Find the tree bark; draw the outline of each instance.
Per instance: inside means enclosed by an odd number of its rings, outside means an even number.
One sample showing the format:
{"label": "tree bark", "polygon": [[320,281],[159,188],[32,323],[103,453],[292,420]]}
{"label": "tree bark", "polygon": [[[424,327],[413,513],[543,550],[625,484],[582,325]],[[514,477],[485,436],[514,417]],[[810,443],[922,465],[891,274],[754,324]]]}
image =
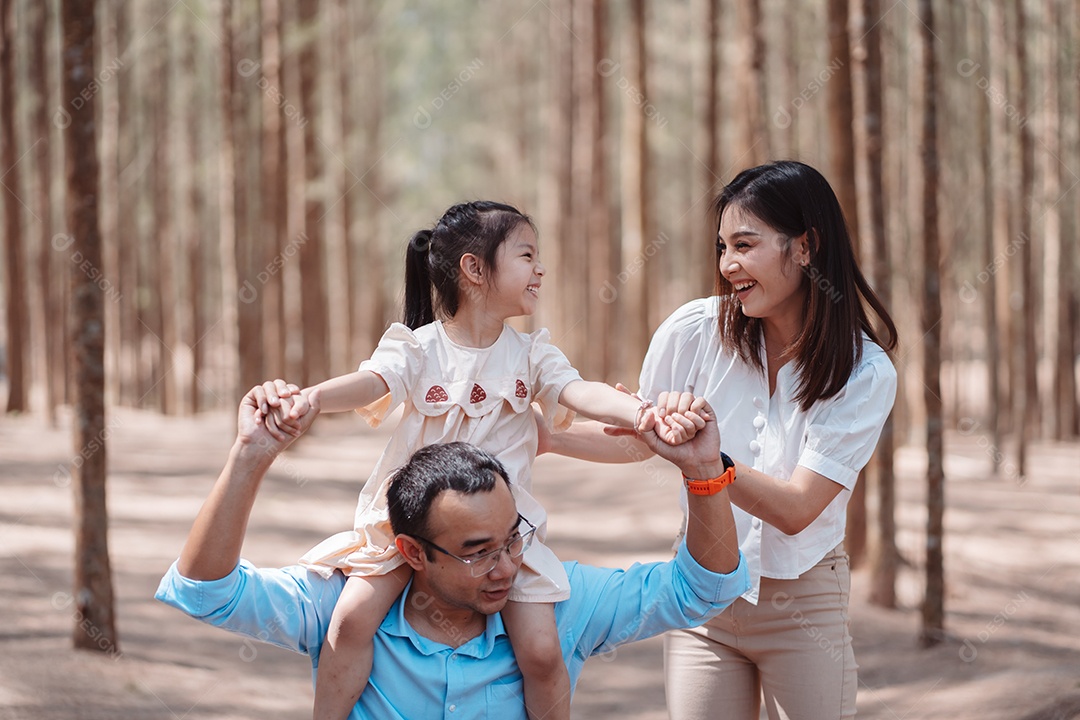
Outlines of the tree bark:
{"label": "tree bark", "polygon": [[235,134],[232,104],[235,82],[233,43],[233,0],[221,0],[221,30],[220,87],[221,135],[219,157],[219,259],[221,267],[221,313],[222,343],[220,365],[223,369],[221,387],[225,397],[240,396],[238,328],[238,292],[236,254],[237,242],[234,180],[236,172],[234,150]]}
{"label": "tree bark", "polygon": [[[75,516],[74,647],[114,654],[118,650],[107,536],[106,489],[106,444],[108,432],[105,422],[104,393],[104,331],[103,290],[92,273],[84,270],[102,268],[101,240],[98,223],[98,161],[95,137],[95,97],[91,94],[77,112],[72,112],[65,145],[67,184],[67,223],[72,235],[71,252],[81,254],[82,262],[71,265],[73,353],[73,373],[75,380],[73,486],[75,490]],[[92,3],[62,0],[63,56],[63,101],[80,96],[94,74],[94,8]]]}
{"label": "tree bark", "polygon": [[157,336],[154,340],[159,356],[159,375],[155,379],[159,389],[160,407],[164,413],[173,415],[178,413],[179,391],[178,373],[175,363],[179,340],[176,316],[178,302],[177,283],[177,241],[172,199],[174,195],[172,179],[177,171],[171,127],[172,71],[171,47],[173,43],[170,23],[162,23],[162,39],[154,44],[155,66],[153,89],[154,158],[152,179],[154,228],[146,247],[149,253],[153,283],[158,292],[152,293],[154,306],[154,321]]}
{"label": "tree bark", "polygon": [[[859,206],[868,222],[864,234],[872,260],[871,277],[875,291],[887,308],[892,305],[891,268],[887,238],[883,159],[884,138],[883,127],[883,89],[881,34],[881,6],[879,0],[857,0],[853,36],[859,38],[854,55],[859,59],[853,68],[859,81],[858,86],[861,105],[859,132],[864,171]],[[896,606],[896,579],[900,558],[896,543],[893,418],[891,413],[886,421],[867,474],[876,496],[875,524],[868,540],[871,581],[870,602],[883,607],[892,608]]]}
{"label": "tree bark", "polygon": [[1015,93],[1017,115],[1021,124],[1019,131],[1020,166],[1019,191],[1019,234],[1015,241],[1020,247],[1020,276],[1019,287],[1022,300],[1018,315],[1018,324],[1021,329],[1021,342],[1018,348],[1020,376],[1017,380],[1017,401],[1014,426],[1018,431],[1017,474],[1022,478],[1027,477],[1027,454],[1030,441],[1036,435],[1038,419],[1038,395],[1036,373],[1037,311],[1038,295],[1033,272],[1033,251],[1031,237],[1033,230],[1034,175],[1034,141],[1032,131],[1028,124],[1029,108],[1027,91],[1029,74],[1027,54],[1026,18],[1022,1],[1014,4],[1016,28],[1016,59],[1019,77]]}
{"label": "tree bark", "polygon": [[321,149],[318,144],[315,129],[317,121],[316,90],[318,62],[316,41],[318,37],[319,7],[317,0],[301,0],[298,6],[300,30],[305,36],[299,59],[301,104],[303,113],[304,183],[304,219],[303,238],[298,238],[300,269],[302,278],[301,303],[303,318],[303,346],[301,384],[307,385],[324,380],[329,376],[328,357],[329,347],[327,331],[328,315],[326,277],[324,263],[324,227],[325,189],[321,184],[324,179]]}
{"label": "tree bark", "polygon": [[744,161],[736,163],[741,167],[757,166],[770,158],[771,152],[765,117],[766,88],[765,83],[765,42],[761,0],[740,0],[744,43],[742,51],[743,61],[743,71],[738,75],[741,81],[742,131],[742,147],[739,156]]}
{"label": "tree bark", "polygon": [[46,134],[35,148],[36,174],[33,203],[38,219],[38,252],[36,262],[38,281],[33,302],[38,306],[35,325],[38,329],[38,350],[35,359],[44,392],[46,417],[50,426],[56,425],[56,407],[59,401],[59,385],[53,380],[52,371],[63,373],[63,359],[60,355],[54,328],[63,322],[63,314],[57,304],[52,282],[55,251],[51,244],[54,227],[52,216],[52,138],[55,130],[49,119],[49,112],[55,109],[51,71],[57,53],[51,52],[51,3],[33,3],[28,16],[31,59],[28,64],[28,80],[32,87],[40,88],[40,96],[36,100],[32,114],[32,125]]}
{"label": "tree bark", "polygon": [[25,361],[29,352],[28,341],[29,316],[26,285],[24,280],[26,267],[22,223],[22,206],[18,196],[20,172],[16,168],[17,161],[14,87],[15,55],[15,0],[0,0],[0,179],[2,183],[4,216],[6,281],[6,352],[8,384],[7,413],[19,413],[29,411],[29,368]]}
{"label": "tree bark", "polygon": [[[1001,410],[999,377],[1000,373],[999,351],[1000,343],[996,302],[997,288],[997,274],[987,272],[985,284],[977,275],[978,285],[962,286],[960,292],[961,300],[968,300],[968,294],[976,294],[982,300],[983,320],[985,337],[986,387],[987,407],[985,416],[988,434],[995,448],[1001,446],[999,415]],[[995,145],[992,118],[994,110],[986,93],[979,92],[979,99],[977,132],[978,136],[980,172],[983,178],[982,189],[982,212],[983,224],[978,268],[991,268],[994,256],[994,208],[995,187],[997,174],[992,152]],[[972,24],[972,29],[979,37],[980,54],[988,76],[992,75],[991,66],[997,62],[991,51],[991,30],[990,17],[988,11],[979,25]]]}
{"label": "tree bark", "polygon": [[687,297],[712,294],[715,290],[717,267],[715,248],[716,223],[710,210],[712,201],[723,185],[721,149],[721,122],[719,88],[720,76],[720,55],[721,51],[720,20],[721,15],[720,0],[703,0],[703,22],[705,41],[705,57],[702,89],[699,93],[703,107],[700,113],[700,126],[699,131],[703,153],[702,184],[705,194],[699,205],[700,211],[694,210],[701,218],[702,235],[691,239],[693,250],[691,254],[693,265],[698,269],[697,288],[688,288]]}
{"label": "tree bark", "polygon": [[[651,244],[650,217],[648,126],[643,110],[624,93],[622,97],[621,212],[623,269],[608,285],[613,291],[610,297],[601,292],[601,300],[615,302],[621,319],[618,326],[624,329],[620,334],[621,351],[617,375],[622,378],[633,378],[639,374],[649,338],[647,264],[652,253],[647,249]],[[643,97],[648,97],[645,0],[631,0],[629,4],[627,42],[623,69],[633,85],[639,89]]]}
{"label": "tree bark", "polygon": [[552,327],[554,340],[573,361],[577,359],[570,346],[568,334],[572,327],[570,320],[573,303],[570,299],[573,276],[571,263],[573,240],[570,236],[572,201],[572,140],[574,107],[573,36],[570,27],[573,21],[573,12],[570,0],[552,0],[548,20],[547,45],[547,63],[550,68],[548,94],[543,104],[546,152],[544,172],[539,195],[540,219],[552,238],[543,247],[544,263],[561,270],[545,280],[546,298],[538,307],[538,324]]}
{"label": "tree bark", "polygon": [[398,319],[396,307],[392,309],[384,287],[386,272],[386,246],[384,221],[386,214],[382,199],[385,195],[385,178],[380,161],[385,151],[382,139],[382,126],[385,103],[385,62],[383,53],[381,27],[377,8],[365,3],[357,8],[361,15],[361,66],[367,69],[362,118],[364,150],[364,174],[362,180],[366,192],[361,196],[366,204],[368,221],[364,223],[360,243],[364,249],[356,275],[360,278],[357,309],[355,315],[359,317],[357,357],[368,356],[377,343],[390,319]]}
{"label": "tree bark", "polygon": [[607,112],[605,98],[606,80],[598,70],[606,57],[607,16],[605,0],[581,0],[583,14],[587,14],[587,52],[591,51],[587,64],[581,68],[582,139],[584,143],[579,159],[588,158],[588,168],[583,168],[580,174],[583,184],[578,191],[588,204],[582,209],[587,228],[586,257],[588,301],[582,306],[586,313],[586,343],[590,349],[584,357],[587,377],[609,379],[613,373],[614,335],[609,332],[615,317],[612,304],[599,298],[599,290],[618,276],[618,251],[613,242],[610,223],[609,180],[607,151],[605,139],[607,132]]}
{"label": "tree bark", "polygon": [[943,553],[944,527],[943,423],[940,384],[940,349],[941,345],[940,258],[938,230],[938,201],[939,168],[937,144],[937,79],[933,0],[919,0],[918,11],[922,41],[922,72],[924,80],[921,148],[923,225],[922,231],[924,276],[922,286],[923,375],[926,414],[927,482],[926,593],[922,609],[922,623],[920,642],[925,648],[944,641],[944,576]]}
{"label": "tree bark", "polygon": [[234,152],[233,194],[236,240],[235,248],[238,296],[237,311],[237,333],[240,388],[245,389],[266,379],[263,367],[263,310],[264,296],[260,273],[264,271],[260,216],[261,208],[259,195],[261,135],[259,127],[262,113],[251,111],[259,106],[259,97],[267,94],[259,88],[263,76],[261,65],[254,64],[254,73],[245,78],[246,67],[260,58],[261,26],[258,3],[243,2],[234,6],[232,42],[235,63],[231,71],[242,78],[238,83],[235,79],[231,96]]}
{"label": "tree bark", "polygon": [[[268,268],[285,246],[287,229],[287,175],[286,136],[282,111],[269,93],[263,92],[262,97],[261,197],[265,200],[262,218],[263,265]],[[263,349],[266,377],[285,377],[284,303],[282,273],[274,272],[259,286],[263,302]],[[279,0],[262,0],[261,10],[262,34],[262,64],[260,72],[267,85],[283,91],[281,68],[281,10]]]}
{"label": "tree bark", "polygon": [[[184,90],[184,144],[187,148],[186,167],[186,186],[183,193],[183,211],[179,230],[187,277],[186,293],[178,305],[184,305],[182,336],[190,351],[191,378],[187,385],[187,406],[193,414],[202,409],[202,391],[206,384],[202,377],[205,356],[207,349],[205,324],[203,316],[203,288],[207,285],[200,247],[206,220],[206,199],[202,154],[204,130],[204,114],[198,74],[188,75]],[[189,25],[185,40],[184,68],[199,68],[198,50],[201,29]]]}
{"label": "tree bark", "polygon": [[1071,203],[1061,201],[1062,186],[1069,181],[1064,176],[1065,164],[1059,159],[1067,143],[1062,121],[1062,79],[1068,76],[1068,63],[1061,63],[1062,49],[1068,47],[1068,24],[1063,22],[1060,0],[1045,0],[1047,33],[1050,39],[1044,84],[1047,100],[1044,111],[1047,122],[1044,143],[1048,172],[1046,194],[1047,212],[1046,251],[1044,264],[1046,315],[1046,347],[1050,357],[1052,397],[1049,407],[1049,426],[1053,439],[1063,441],[1072,439],[1077,412],[1076,384],[1073,349],[1074,339],[1069,320],[1069,310],[1074,298],[1073,282],[1075,261],[1073,236],[1067,234],[1067,216],[1071,211]]}

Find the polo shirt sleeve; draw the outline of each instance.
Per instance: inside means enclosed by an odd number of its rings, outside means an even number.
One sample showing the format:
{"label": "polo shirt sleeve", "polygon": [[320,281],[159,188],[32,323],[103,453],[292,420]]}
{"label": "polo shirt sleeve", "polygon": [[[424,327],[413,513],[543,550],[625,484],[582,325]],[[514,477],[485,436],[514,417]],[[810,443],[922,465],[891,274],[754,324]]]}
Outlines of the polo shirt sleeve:
{"label": "polo shirt sleeve", "polygon": [[155,598],[200,621],[252,639],[308,655],[317,655],[327,629],[338,596],[344,584],[344,578],[338,573],[328,580],[299,566],[264,569],[258,568],[242,559],[231,573],[221,579],[210,581],[191,580],[181,575],[174,562],[160,582]]}
{"label": "polo shirt sleeve", "polygon": [[894,402],[897,384],[896,371],[886,353],[877,346],[867,342],[864,346],[864,358],[854,371],[846,386],[836,395],[811,409],[805,434],[805,441],[797,463],[849,489],[853,488],[859,473],[870,459]]}
{"label": "polo shirt sleeve", "polygon": [[639,395],[655,402],[660,392],[669,391],[686,391],[701,395],[705,388],[696,387],[701,368],[702,359],[711,343],[716,342],[717,297],[696,299],[679,308],[661,324],[652,337],[642,368],[639,380]]}
{"label": "polo shirt sleeve", "polygon": [[645,639],[670,630],[701,625],[733,602],[750,587],[746,563],[741,553],[738,567],[726,574],[710,572],[697,562],[682,542],[674,560],[660,563],[636,564],[626,570],[574,565],[571,574],[571,599],[567,602],[568,618],[578,618],[580,623],[576,653],[580,662],[591,655],[608,652],[625,643]]}

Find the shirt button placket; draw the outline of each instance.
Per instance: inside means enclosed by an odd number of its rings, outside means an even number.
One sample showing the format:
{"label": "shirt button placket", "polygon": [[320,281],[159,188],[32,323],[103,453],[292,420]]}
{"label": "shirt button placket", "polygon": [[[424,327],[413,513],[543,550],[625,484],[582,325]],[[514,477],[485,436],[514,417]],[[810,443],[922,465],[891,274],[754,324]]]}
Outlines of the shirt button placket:
{"label": "shirt button placket", "polygon": [[455,700],[465,687],[465,682],[459,654],[455,652],[449,655],[446,667],[447,687],[446,708],[447,714],[452,714],[456,713],[458,706]]}

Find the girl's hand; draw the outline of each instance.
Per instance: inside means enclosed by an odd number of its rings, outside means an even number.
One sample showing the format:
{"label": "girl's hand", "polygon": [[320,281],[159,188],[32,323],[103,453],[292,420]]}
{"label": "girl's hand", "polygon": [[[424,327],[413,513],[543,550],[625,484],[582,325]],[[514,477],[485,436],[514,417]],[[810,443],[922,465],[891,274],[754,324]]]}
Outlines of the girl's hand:
{"label": "girl's hand", "polygon": [[290,407],[291,401],[282,402],[282,398],[292,398],[301,392],[299,386],[277,379],[255,386],[249,393],[249,398],[255,405],[254,421],[267,424],[296,437],[302,432],[299,419],[307,410],[309,406],[308,399],[304,397],[304,406],[298,413],[296,407]]}
{"label": "girl's hand", "polygon": [[664,392],[659,395],[657,404],[644,415],[637,431],[642,434],[653,430],[659,438],[669,445],[679,445],[692,439],[712,418],[704,398],[695,396],[688,392]]}

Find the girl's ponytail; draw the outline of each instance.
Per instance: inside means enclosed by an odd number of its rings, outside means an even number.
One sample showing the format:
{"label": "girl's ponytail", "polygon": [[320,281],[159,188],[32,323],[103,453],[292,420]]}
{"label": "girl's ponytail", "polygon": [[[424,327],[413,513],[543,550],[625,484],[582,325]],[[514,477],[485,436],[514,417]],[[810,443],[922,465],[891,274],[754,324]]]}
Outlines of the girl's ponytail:
{"label": "girl's ponytail", "polygon": [[405,261],[405,287],[404,320],[405,325],[414,330],[435,320],[432,298],[432,290],[429,266],[429,251],[431,246],[433,231],[426,229],[418,232],[412,237],[408,244]]}

